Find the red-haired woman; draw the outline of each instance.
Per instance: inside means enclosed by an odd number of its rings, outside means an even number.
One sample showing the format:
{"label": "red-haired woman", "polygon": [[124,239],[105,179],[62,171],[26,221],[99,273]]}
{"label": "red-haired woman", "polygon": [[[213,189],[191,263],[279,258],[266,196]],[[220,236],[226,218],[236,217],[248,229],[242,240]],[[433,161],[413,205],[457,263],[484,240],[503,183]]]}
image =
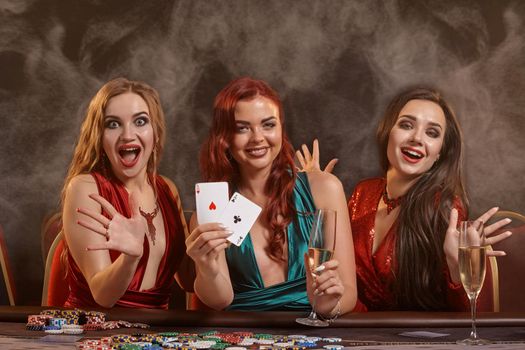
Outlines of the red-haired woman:
{"label": "red-haired woman", "polygon": [[[164,144],[165,124],[158,93],[147,84],[118,77],[104,84],[90,102],[64,185],[62,196],[64,234],[67,244],[68,278],[70,291],[65,307],[110,307],[114,306],[148,308],[167,308],[174,281],[174,274],[179,275],[182,260],[192,262],[185,255],[185,238],[186,226],[177,189],[171,181],[157,174],[157,168]],[[187,274],[186,285],[191,289],[192,276]]]}
{"label": "red-haired woman", "polygon": [[[456,228],[458,218],[464,220],[467,216],[467,200],[462,177],[462,136],[459,125],[451,108],[437,91],[425,88],[415,88],[402,93],[392,100],[377,130],[377,138],[381,163],[385,177],[364,180],[358,183],[348,204],[356,253],[356,269],[359,300],[356,310],[428,310],[468,310],[468,301],[461,285],[458,266],[458,235]],[[318,144],[315,140],[313,156],[303,144],[304,159],[300,152],[297,155],[305,170],[319,169]],[[505,219],[485,228],[486,233],[490,234],[511,221]],[[492,244],[509,236],[509,231],[487,239]],[[493,207],[478,219],[486,222],[498,209]],[[494,255],[504,255],[504,252],[494,252]]]}
{"label": "red-haired woman", "polygon": [[[292,147],[284,129],[284,117],[281,102],[277,95],[265,82],[248,78],[240,78],[229,83],[215,98],[212,126],[208,138],[203,146],[200,159],[202,174],[205,181],[228,181],[230,190],[235,190],[264,209],[241,246],[229,246],[226,239],[230,233],[218,223],[210,223],[197,226],[194,219],[189,227],[193,230],[186,242],[188,255],[192,257],[196,265],[197,274],[194,286],[196,294],[207,305],[216,309],[245,310],[307,310],[311,307],[309,301],[316,295],[316,311],[327,318],[353,310],[356,300],[355,268],[350,224],[342,185],[333,175],[321,172],[296,174]],[[309,236],[308,223],[300,212],[311,212],[318,208],[337,210],[337,243],[333,260],[324,263],[324,271],[314,280],[304,261]]]}

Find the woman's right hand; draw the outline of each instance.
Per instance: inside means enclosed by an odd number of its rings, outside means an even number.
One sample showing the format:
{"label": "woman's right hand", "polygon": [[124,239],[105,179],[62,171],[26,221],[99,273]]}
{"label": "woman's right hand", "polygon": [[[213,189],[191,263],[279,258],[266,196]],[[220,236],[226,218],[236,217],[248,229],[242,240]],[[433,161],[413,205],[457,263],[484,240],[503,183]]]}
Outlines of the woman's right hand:
{"label": "woman's right hand", "polygon": [[117,211],[109,201],[97,194],[90,194],[89,197],[100,204],[104,210],[108,213],[111,219],[101,214],[88,209],[78,208],[78,212],[95,220],[98,223],[94,224],[88,221],[78,220],[78,224],[106,238],[106,242],[99,244],[91,244],[85,249],[90,250],[114,250],[119,251],[131,257],[141,257],[143,253],[143,246],[145,234],[148,230],[147,223],[140,213],[139,206],[132,192],[129,197],[130,205],[132,213],[131,218],[126,218]]}
{"label": "woman's right hand", "polygon": [[194,261],[200,273],[215,276],[219,273],[219,258],[221,253],[230,245],[226,238],[232,234],[232,232],[227,230],[224,226],[218,223],[208,223],[197,226],[191,233],[186,240],[187,253]]}

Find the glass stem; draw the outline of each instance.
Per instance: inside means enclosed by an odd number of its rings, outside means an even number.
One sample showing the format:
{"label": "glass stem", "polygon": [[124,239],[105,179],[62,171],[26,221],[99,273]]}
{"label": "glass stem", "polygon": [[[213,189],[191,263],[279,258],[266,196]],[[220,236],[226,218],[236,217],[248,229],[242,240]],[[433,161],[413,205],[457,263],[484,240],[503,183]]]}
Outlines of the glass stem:
{"label": "glass stem", "polygon": [[477,339],[476,320],[476,305],[477,293],[473,293],[473,294],[469,296],[471,307],[471,312],[472,328],[470,336],[471,339]]}
{"label": "glass stem", "polygon": [[314,294],[312,305],[312,310],[308,318],[311,319],[317,320],[315,319],[317,319],[317,315],[315,310],[316,302],[316,297]]}

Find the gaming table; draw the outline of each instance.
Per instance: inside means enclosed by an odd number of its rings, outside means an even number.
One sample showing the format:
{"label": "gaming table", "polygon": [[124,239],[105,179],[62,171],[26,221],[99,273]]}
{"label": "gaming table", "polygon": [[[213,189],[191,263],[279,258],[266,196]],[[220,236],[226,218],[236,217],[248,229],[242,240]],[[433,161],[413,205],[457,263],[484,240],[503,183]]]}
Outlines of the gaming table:
{"label": "gaming table", "polygon": [[[111,330],[89,331],[75,338],[98,338],[115,334],[153,333],[182,331],[192,333],[201,333],[215,330],[224,333],[242,331],[283,335],[302,334],[309,336],[342,338],[341,344],[346,347],[361,349],[446,349],[465,348],[454,344],[457,339],[466,338],[470,331],[470,313],[422,312],[374,312],[343,315],[327,328],[313,328],[295,324],[295,318],[305,316],[305,313],[287,312],[227,312],[129,309],[115,308],[110,310],[98,309],[106,314],[108,320],[123,320],[135,323],[144,323],[150,325],[149,329],[122,328]],[[37,314],[46,308],[33,306],[17,307],[0,306],[0,348],[24,349],[51,348],[56,350],[75,348],[70,336],[61,335],[53,336],[52,341],[44,341],[46,334],[42,331],[29,331],[24,328],[29,314]],[[496,349],[525,349],[525,313],[479,313],[477,322],[479,335],[498,343]],[[442,337],[428,338],[400,336],[401,332],[425,331],[437,333],[448,334]],[[488,350],[494,346],[484,347]]]}

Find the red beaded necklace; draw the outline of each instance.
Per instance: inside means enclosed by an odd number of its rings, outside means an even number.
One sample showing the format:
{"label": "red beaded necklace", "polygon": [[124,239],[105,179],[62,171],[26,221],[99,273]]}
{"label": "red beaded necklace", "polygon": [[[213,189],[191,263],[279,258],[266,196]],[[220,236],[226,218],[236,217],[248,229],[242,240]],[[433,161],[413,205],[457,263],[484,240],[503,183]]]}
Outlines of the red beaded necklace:
{"label": "red beaded necklace", "polygon": [[153,223],[153,219],[157,216],[159,209],[158,203],[156,203],[156,206],[154,210],[150,213],[145,212],[139,207],[140,214],[146,219],[148,227],[148,234],[152,241],[152,244],[155,245],[155,241],[156,229]]}
{"label": "red beaded necklace", "polygon": [[386,204],[387,208],[387,216],[393,210],[401,204],[405,196],[404,195],[397,198],[391,199],[388,196],[386,186],[385,184],[385,188],[383,192],[382,199],[385,204]]}

